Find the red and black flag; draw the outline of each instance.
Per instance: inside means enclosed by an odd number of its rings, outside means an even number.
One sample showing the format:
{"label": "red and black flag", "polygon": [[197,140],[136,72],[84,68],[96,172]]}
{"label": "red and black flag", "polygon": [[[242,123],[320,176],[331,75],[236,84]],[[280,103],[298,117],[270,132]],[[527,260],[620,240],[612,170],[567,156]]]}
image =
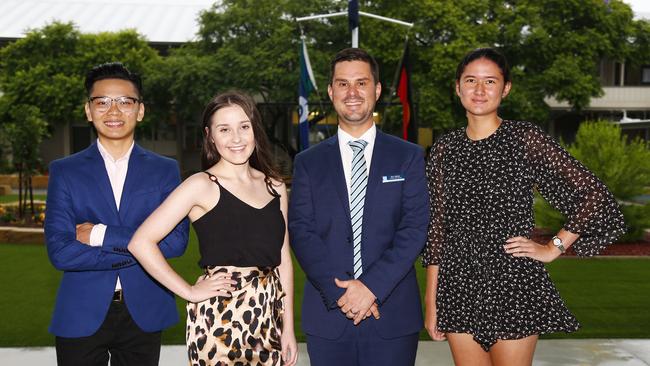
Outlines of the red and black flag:
{"label": "red and black flag", "polygon": [[409,45],[407,39],[399,68],[399,76],[397,84],[397,89],[396,93],[400,100],[403,108],[402,119],[402,133],[404,139],[412,142],[417,143],[417,136],[418,128],[413,107],[412,90],[410,75],[411,74],[409,58]]}

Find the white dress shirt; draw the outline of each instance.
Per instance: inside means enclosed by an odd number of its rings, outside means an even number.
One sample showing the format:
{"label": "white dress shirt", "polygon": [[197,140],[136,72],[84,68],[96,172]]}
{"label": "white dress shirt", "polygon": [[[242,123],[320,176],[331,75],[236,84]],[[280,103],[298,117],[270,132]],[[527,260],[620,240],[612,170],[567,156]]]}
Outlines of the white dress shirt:
{"label": "white dress shirt", "polygon": [[[115,160],[102,145],[98,138],[97,143],[98,150],[103,159],[112,190],[117,209],[119,211],[122,193],[128,169],[128,164],[130,156],[134,146],[134,142],[123,156]],[[102,246],[107,226],[101,222],[92,227],[90,238],[90,246]],[[121,284],[118,276],[116,286],[116,290],[121,289]]]}
{"label": "white dress shirt", "polygon": [[366,174],[369,174],[371,164],[371,160],[376,136],[376,126],[374,123],[363,135],[358,138],[355,138],[346,132],[339,127],[337,133],[342,162],[348,194],[348,199],[351,188],[351,174],[353,154],[353,150],[348,144],[348,142],[358,140],[363,140],[367,142],[367,144],[364,150],[364,155],[366,163]]}

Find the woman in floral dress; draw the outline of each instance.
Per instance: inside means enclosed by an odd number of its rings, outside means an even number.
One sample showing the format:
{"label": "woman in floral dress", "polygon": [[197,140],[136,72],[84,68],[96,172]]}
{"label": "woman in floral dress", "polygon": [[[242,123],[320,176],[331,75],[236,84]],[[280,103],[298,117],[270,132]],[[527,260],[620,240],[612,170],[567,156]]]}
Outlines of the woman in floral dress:
{"label": "woman in floral dress", "polygon": [[[507,60],[492,48],[472,50],[459,64],[456,75],[456,92],[466,111],[467,127],[447,133],[432,147],[427,166],[431,211],[428,241],[423,254],[423,262],[427,269],[426,311],[425,325],[433,340],[448,339],[455,363],[459,365],[530,365],[539,334],[562,331],[571,332],[579,328],[578,322],[566,307],[543,265],[553,261],[571,246],[581,256],[595,255],[624,232],[625,226],[616,200],[600,180],[537,126],[529,122],[506,120],[499,117],[497,111],[501,101],[510,92],[511,84]],[[529,238],[534,227],[533,204],[535,190],[568,218],[563,228],[547,243],[536,243]]]}

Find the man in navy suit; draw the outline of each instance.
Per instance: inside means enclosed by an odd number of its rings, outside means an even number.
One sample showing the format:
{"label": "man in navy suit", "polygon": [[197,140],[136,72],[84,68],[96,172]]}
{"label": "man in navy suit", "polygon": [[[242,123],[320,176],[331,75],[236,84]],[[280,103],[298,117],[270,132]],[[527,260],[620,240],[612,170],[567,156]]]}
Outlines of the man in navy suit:
{"label": "man in navy suit", "polygon": [[[58,365],[107,365],[110,357],[110,365],[158,365],[162,330],[179,321],[173,294],[150,278],[126,249],[135,230],[181,181],[177,162],[145,150],[134,143],[135,126],[144,117],[140,78],[118,62],[98,65],[87,73],[85,84],[88,95],[85,111],[88,121],[92,123],[98,135],[97,142],[81,152],[50,163],[45,232],[48,254],[53,266],[64,273],[58,292],[52,321],[49,329],[55,338]],[[184,220],[159,244],[166,258],[180,256],[186,249],[188,237],[188,223]]]}
{"label": "man in navy suit", "polygon": [[308,279],[305,285],[302,318],[311,364],[316,366],[397,365],[414,365],[419,333],[423,325],[419,291],[413,264],[425,243],[428,219],[428,198],[425,179],[423,150],[418,146],[379,131],[373,121],[374,106],[381,93],[377,62],[362,49],[351,48],[340,51],[331,62],[331,75],[328,93],[338,115],[338,131],[336,135],[301,153],[295,158],[289,213],[290,243]]}

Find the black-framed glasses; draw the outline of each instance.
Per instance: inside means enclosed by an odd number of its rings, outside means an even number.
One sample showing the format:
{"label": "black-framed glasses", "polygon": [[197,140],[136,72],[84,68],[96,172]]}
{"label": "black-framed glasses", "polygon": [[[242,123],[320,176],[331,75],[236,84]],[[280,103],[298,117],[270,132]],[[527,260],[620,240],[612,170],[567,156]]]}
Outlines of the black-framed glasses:
{"label": "black-framed glasses", "polygon": [[114,101],[119,111],[120,110],[123,113],[131,113],[135,111],[137,107],[137,104],[141,102],[139,99],[133,97],[123,96],[113,98],[106,96],[97,96],[88,98],[88,101],[93,109],[100,113],[106,113],[111,107]]}

